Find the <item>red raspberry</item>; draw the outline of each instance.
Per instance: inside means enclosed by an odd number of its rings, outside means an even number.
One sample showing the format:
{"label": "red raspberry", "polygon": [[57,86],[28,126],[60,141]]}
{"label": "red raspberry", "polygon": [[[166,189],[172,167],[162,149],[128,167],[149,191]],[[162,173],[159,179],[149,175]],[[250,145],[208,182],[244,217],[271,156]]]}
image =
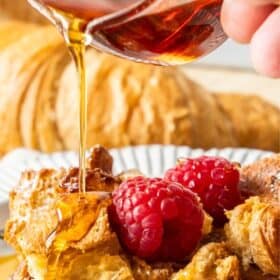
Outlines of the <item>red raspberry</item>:
{"label": "red raspberry", "polygon": [[204,216],[203,211],[198,198],[195,194],[176,183],[164,181],[163,179],[152,179],[141,177],[137,177],[124,182],[113,194],[113,202],[111,214],[111,220],[122,244],[129,252],[139,257],[155,261],[180,261],[193,252],[201,239]]}
{"label": "red raspberry", "polygon": [[206,211],[213,217],[216,225],[223,225],[227,220],[224,213],[225,209],[230,210],[242,202],[238,186],[240,177],[239,172],[235,165],[223,158],[217,157],[204,156],[194,159],[187,159],[180,161],[176,167],[169,170],[165,174],[165,179],[171,181],[179,183],[188,188],[199,195]]}

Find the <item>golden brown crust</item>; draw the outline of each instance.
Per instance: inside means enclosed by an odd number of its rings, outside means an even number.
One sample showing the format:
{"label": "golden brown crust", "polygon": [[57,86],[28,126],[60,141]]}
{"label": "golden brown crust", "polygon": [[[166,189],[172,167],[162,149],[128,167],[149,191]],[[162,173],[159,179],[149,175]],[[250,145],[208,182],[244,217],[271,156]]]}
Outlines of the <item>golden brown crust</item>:
{"label": "golden brown crust", "polygon": [[243,192],[255,196],[261,196],[265,200],[272,202],[279,202],[280,194],[280,154],[270,157],[269,158],[263,159],[241,169],[241,183],[240,187]]}
{"label": "golden brown crust", "polygon": [[174,271],[174,264],[170,263],[160,263],[148,264],[144,261],[138,258],[134,257],[130,258],[130,263],[134,279],[137,280],[169,280],[171,277]]}
{"label": "golden brown crust", "polygon": [[201,279],[230,280],[228,279],[236,280],[240,280],[240,272],[239,261],[237,257],[230,254],[224,243],[208,243],[199,249],[197,253],[193,257],[190,263],[182,270],[175,274],[172,278],[172,280],[186,280]]}
{"label": "golden brown crust", "polygon": [[89,169],[93,169],[98,168],[109,174],[112,174],[113,170],[113,159],[112,157],[104,147],[100,146],[95,146],[97,147],[91,148],[90,153],[88,157],[88,165]]}
{"label": "golden brown crust", "polygon": [[6,225],[5,237],[8,243],[15,247],[19,252],[23,250],[27,252],[31,252],[35,249],[39,252],[45,253],[45,241],[57,224],[57,215],[54,207],[60,178],[62,178],[66,171],[62,170],[59,172],[52,170],[43,170],[37,173],[30,171],[23,174],[20,182],[16,189],[13,190],[10,195],[10,218]]}
{"label": "golden brown crust", "polygon": [[[116,234],[111,231],[108,219],[107,208],[108,203],[104,201],[97,203],[95,198],[86,197],[87,201],[86,207],[82,207],[78,202],[73,204],[74,200],[78,201],[78,195],[69,199],[69,197],[64,198],[62,203],[69,206],[66,216],[55,230],[55,234],[50,235],[45,243],[46,251],[42,253],[33,248],[33,253],[29,252],[23,251],[27,264],[28,275],[35,279],[53,279],[53,270],[55,267],[55,279],[61,280],[66,279],[112,279],[117,276],[115,279],[126,280],[132,279],[132,273],[125,257],[119,244]],[[59,256],[59,261],[54,261],[53,257]],[[71,227],[68,226],[69,219],[71,219]],[[37,224],[38,228],[41,225]],[[53,254],[55,249],[55,256]]]}
{"label": "golden brown crust", "polygon": [[[28,171],[22,174],[21,180],[16,188],[10,193],[10,218],[6,226],[6,231],[5,236],[8,242],[18,250],[24,250],[28,253],[34,252],[34,250],[38,253],[46,253],[45,242],[58,223],[56,208],[57,203],[67,198],[67,194],[77,193],[78,187],[69,190],[67,182],[77,182],[78,173],[78,169],[64,170],[66,169],[54,170],[46,169],[38,171]],[[118,183],[118,179],[116,179],[109,174],[105,173],[95,165],[96,169],[92,170],[88,170],[87,177],[87,181],[90,187],[89,191],[99,190],[104,191],[109,191],[115,188]],[[101,162],[96,158],[108,153],[105,149],[102,153],[93,153],[92,158],[96,157],[95,163]]]}
{"label": "golden brown crust", "polygon": [[254,197],[249,199],[243,204],[238,206],[233,210],[228,212],[229,222],[225,227],[226,236],[231,250],[241,257],[245,270],[249,267],[250,264],[255,263],[265,274],[280,275],[280,268],[279,264],[280,248],[279,238],[280,234],[280,209],[278,205],[269,204],[261,201],[259,197]]}
{"label": "golden brown crust", "polygon": [[[115,177],[108,173],[98,168],[94,168],[96,169],[88,169],[86,175],[86,189],[88,192],[93,191],[98,191],[111,192],[117,187],[121,180],[117,177]],[[60,182],[60,186],[65,192],[70,193],[74,193],[79,191],[79,168],[70,168],[67,173],[62,179]]]}
{"label": "golden brown crust", "polygon": [[225,227],[226,235],[228,239],[228,243],[233,251],[242,258],[245,271],[249,268],[250,264],[254,263],[259,267],[264,274],[280,276],[280,206],[279,202],[280,188],[280,155],[275,155],[268,158],[260,160],[252,164],[241,169],[241,191],[245,194],[254,196],[245,201],[245,203],[228,212],[229,222]]}
{"label": "golden brown crust", "polygon": [[258,264],[262,271],[268,274],[280,275],[280,208],[267,205],[266,207],[253,216],[250,227],[250,244],[254,244],[251,249],[255,264]]}

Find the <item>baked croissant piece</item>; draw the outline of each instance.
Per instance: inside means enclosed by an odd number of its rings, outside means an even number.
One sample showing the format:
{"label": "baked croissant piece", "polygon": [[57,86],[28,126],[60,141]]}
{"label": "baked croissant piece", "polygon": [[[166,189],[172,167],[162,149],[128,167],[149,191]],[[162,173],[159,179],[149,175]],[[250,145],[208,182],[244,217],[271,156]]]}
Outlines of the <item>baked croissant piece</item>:
{"label": "baked croissant piece", "polygon": [[243,204],[238,206],[227,214],[230,222],[225,226],[225,231],[229,245],[235,253],[241,256],[245,271],[250,264],[254,263],[266,274],[271,274],[276,276],[280,276],[280,205],[279,201],[280,195],[280,155],[271,158],[262,160],[250,166],[244,168],[241,188],[243,192],[254,196],[250,198]]}
{"label": "baked croissant piece", "polygon": [[205,279],[228,279],[237,280],[241,279],[239,261],[237,257],[231,254],[224,243],[208,243],[200,248],[193,258],[191,262],[182,270],[175,274],[172,280],[182,280]]}
{"label": "baked croissant piece", "polygon": [[[76,169],[42,170],[38,172],[27,172],[23,174],[18,186],[10,197],[11,217],[6,227],[6,240],[15,247],[22,262],[12,279],[44,279],[48,277],[53,280],[52,265],[59,265],[60,269],[56,270],[55,279],[100,279],[100,273],[106,272],[105,279],[109,279],[118,273],[124,279],[131,279],[131,273],[125,259],[121,254],[121,249],[116,236],[111,230],[109,224],[107,210],[110,200],[107,194],[97,196],[88,192],[83,203],[79,200]],[[93,190],[112,191],[118,184],[117,178],[111,177],[110,162],[110,157],[105,150],[98,148],[92,152],[92,156],[89,162],[87,177],[87,188]],[[59,254],[59,263],[53,263],[55,254]],[[58,208],[61,214],[61,220],[58,227],[59,218],[57,214]],[[69,256],[75,261],[69,263]],[[58,245],[64,242],[64,246]]]}
{"label": "baked croissant piece", "polygon": [[[280,110],[257,97],[246,98],[233,96],[213,95],[204,88],[189,79],[177,68],[165,68],[133,63],[91,50],[86,55],[88,70],[89,113],[88,118],[88,146],[100,144],[110,147],[153,143],[185,145],[204,148],[233,146],[241,146],[279,151],[279,134]],[[0,156],[13,149],[22,146],[49,152],[68,149],[73,150],[78,148],[78,105],[76,72],[61,37],[53,27],[10,21],[0,24],[0,67],[5,70],[0,72],[0,123],[1,127]]]}
{"label": "baked croissant piece", "polygon": [[[20,264],[12,279],[18,280],[41,279],[63,279],[75,279],[158,280],[179,280],[198,279],[221,280],[276,280],[280,276],[279,267],[279,204],[269,196],[276,189],[269,185],[254,189],[254,195],[228,213],[229,220],[224,229],[212,227],[212,220],[205,214],[203,232],[203,238],[195,252],[181,263],[168,262],[154,263],[149,263],[127,253],[126,249],[120,243],[110,219],[111,191],[118,188],[124,178],[139,176],[138,172],[129,172],[116,176],[112,174],[113,159],[103,147],[97,147],[91,150],[86,177],[88,191],[82,199],[78,192],[78,168],[52,170],[28,171],[23,174],[19,183],[11,193],[10,200],[10,218],[6,225],[5,240],[14,247],[18,253]],[[260,161],[241,170],[243,181],[252,182],[255,175],[254,167],[262,169],[264,165],[268,166],[268,170],[273,170],[279,163],[279,155],[265,160]],[[258,172],[259,182],[268,176],[274,176],[275,174],[263,172]]]}

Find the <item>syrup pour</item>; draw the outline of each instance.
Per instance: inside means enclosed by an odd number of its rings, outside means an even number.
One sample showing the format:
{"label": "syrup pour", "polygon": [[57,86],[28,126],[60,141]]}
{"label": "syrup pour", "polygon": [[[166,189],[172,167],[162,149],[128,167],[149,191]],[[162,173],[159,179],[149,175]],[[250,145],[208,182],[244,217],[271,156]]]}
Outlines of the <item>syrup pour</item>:
{"label": "syrup pour", "polygon": [[91,44],[98,48],[124,57],[151,63],[164,64],[179,64],[189,62],[211,51],[221,44],[226,38],[222,30],[219,19],[222,0],[204,0],[182,1],[177,0],[178,4],[174,1],[146,0],[139,1],[133,0],[102,0],[28,0],[54,23],[62,34],[75,62],[79,79],[80,135],[80,145],[79,154],[80,174],[79,185],[81,194],[85,194],[86,190],[85,179],[86,168],[85,164],[87,131],[87,91],[85,57],[86,47]]}
{"label": "syrup pour", "polygon": [[58,222],[56,229],[51,234],[46,241],[47,255],[47,265],[44,279],[49,280],[55,280],[64,279],[77,251],[70,246],[82,239],[88,231],[91,225],[95,222],[98,212],[98,208],[105,197],[98,196],[93,193],[87,192],[86,179],[86,149],[87,127],[87,83],[86,78],[85,55],[86,47],[88,46],[87,37],[84,31],[87,21],[84,19],[51,7],[47,7],[44,11],[56,24],[62,34],[75,63],[79,82],[79,116],[80,138],[79,161],[79,193],[65,193],[62,198],[57,200],[56,207]]}
{"label": "syrup pour", "polygon": [[[86,151],[87,129],[87,118],[88,112],[87,108],[88,100],[85,59],[85,51],[90,42],[90,36],[86,32],[86,28],[90,21],[96,18],[104,16],[115,11],[126,7],[136,1],[130,0],[120,0],[117,2],[109,0],[99,1],[92,1],[84,0],[80,1],[72,0],[61,1],[53,0],[45,0],[41,1],[31,0],[31,4],[37,8],[54,23],[63,36],[67,46],[72,56],[76,66],[77,73],[79,84],[79,150],[79,190],[81,195],[85,195],[86,191]],[[146,2],[149,3],[156,0],[145,0],[140,6],[136,5],[129,13],[134,13],[135,9],[139,11],[147,6]]]}
{"label": "syrup pour", "polygon": [[79,124],[80,132],[80,139],[79,162],[80,171],[79,176],[79,189],[80,193],[85,194],[86,192],[86,150],[87,128],[87,116],[88,112],[87,108],[88,100],[87,86],[85,61],[86,41],[85,34],[81,31],[84,22],[78,19],[74,19],[76,20],[71,21],[69,26],[68,35],[65,41],[66,41],[69,49],[75,62],[78,75],[79,85],[79,102],[80,110],[79,108],[80,117],[79,115],[80,125]]}
{"label": "syrup pour", "polygon": [[[85,59],[85,51],[90,42],[90,36],[86,32],[87,26],[91,20],[105,15],[130,5],[133,0],[119,0],[117,3],[111,0],[97,1],[92,1],[84,0],[80,1],[72,0],[61,1],[53,0],[47,0],[39,1],[39,5],[37,0],[30,0],[31,4],[37,8],[54,23],[63,36],[67,46],[72,56],[76,66],[77,73],[79,84],[79,150],[79,167],[80,171],[79,176],[79,188],[80,194],[84,195],[86,192],[86,151],[87,129],[87,118],[88,112],[87,108],[88,100]],[[145,5],[136,6],[139,11],[146,7],[146,3]],[[145,3],[154,1],[156,0],[146,0]],[[136,8],[133,8],[133,13]]]}

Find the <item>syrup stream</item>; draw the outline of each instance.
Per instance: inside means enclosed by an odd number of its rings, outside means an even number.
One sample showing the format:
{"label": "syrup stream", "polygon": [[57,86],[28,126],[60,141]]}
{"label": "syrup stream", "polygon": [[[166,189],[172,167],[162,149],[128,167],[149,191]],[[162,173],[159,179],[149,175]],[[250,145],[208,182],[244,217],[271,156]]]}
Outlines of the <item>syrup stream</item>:
{"label": "syrup stream", "polygon": [[78,76],[79,84],[79,122],[80,120],[79,129],[80,144],[79,147],[79,190],[80,194],[86,194],[86,160],[87,126],[87,111],[88,97],[86,75],[85,58],[85,54],[86,46],[84,42],[84,34],[78,30],[74,29],[69,31],[68,42],[68,47],[70,51],[75,62]]}
{"label": "syrup stream", "polygon": [[[88,225],[89,218],[88,220],[87,214],[92,216],[92,211],[82,211],[88,204],[88,194],[86,198],[86,161],[87,127],[87,109],[88,99],[86,70],[85,59],[86,45],[87,47],[86,36],[83,30],[85,24],[84,20],[76,18],[52,9],[53,14],[57,15],[57,18],[62,17],[67,27],[63,29],[63,37],[72,56],[75,63],[79,85],[78,97],[79,103],[79,191],[78,196],[69,194],[69,196],[64,203],[58,203],[57,210],[59,220],[57,228],[49,237],[47,241],[48,245],[48,265],[46,277],[47,280],[56,280],[59,276],[63,268],[58,266],[63,253],[65,251],[69,249],[69,244],[76,238],[81,238],[81,234],[87,231],[85,229]],[[85,213],[77,222],[75,218],[80,215],[80,213]]]}

